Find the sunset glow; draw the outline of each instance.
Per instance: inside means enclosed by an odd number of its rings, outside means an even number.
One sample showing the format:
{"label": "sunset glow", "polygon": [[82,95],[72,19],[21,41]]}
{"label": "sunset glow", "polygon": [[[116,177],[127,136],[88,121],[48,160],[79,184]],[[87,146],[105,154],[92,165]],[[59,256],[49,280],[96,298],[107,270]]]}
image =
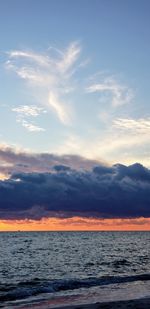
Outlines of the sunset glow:
{"label": "sunset glow", "polygon": [[0,231],[122,231],[120,230],[127,231],[150,231],[150,218],[144,219],[146,218],[130,219],[98,219],[78,217],[68,218],[70,219],[48,218],[44,218],[40,220],[0,220]]}

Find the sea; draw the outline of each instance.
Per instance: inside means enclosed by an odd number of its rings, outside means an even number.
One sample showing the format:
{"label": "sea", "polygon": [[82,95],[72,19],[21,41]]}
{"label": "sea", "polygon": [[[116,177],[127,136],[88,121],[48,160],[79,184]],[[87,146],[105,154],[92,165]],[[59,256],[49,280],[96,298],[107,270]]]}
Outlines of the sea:
{"label": "sea", "polygon": [[53,308],[62,306],[120,300],[136,299],[146,297],[150,297],[150,232],[21,232],[0,232],[0,308],[26,309],[30,308],[39,309]]}

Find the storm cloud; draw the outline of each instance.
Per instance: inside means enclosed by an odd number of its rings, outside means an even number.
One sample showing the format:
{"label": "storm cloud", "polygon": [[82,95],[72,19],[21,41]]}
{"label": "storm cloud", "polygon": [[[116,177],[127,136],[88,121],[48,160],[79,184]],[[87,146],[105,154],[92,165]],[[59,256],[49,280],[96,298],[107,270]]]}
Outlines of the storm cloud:
{"label": "storm cloud", "polygon": [[16,172],[11,175],[9,179],[0,181],[0,219],[34,219],[38,220],[45,217],[52,217],[69,218],[76,216],[99,218],[127,218],[150,217],[150,170],[137,163],[127,167],[126,165],[117,164],[110,167],[102,165],[95,166],[90,170],[79,170],[64,164],[55,164],[50,172]]}

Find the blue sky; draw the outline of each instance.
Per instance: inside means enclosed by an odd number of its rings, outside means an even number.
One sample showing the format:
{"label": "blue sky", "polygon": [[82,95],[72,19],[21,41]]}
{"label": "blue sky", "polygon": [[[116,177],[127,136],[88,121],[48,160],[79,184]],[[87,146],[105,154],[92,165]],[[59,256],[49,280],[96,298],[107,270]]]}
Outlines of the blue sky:
{"label": "blue sky", "polygon": [[41,153],[45,152],[59,154],[75,154],[110,164],[120,162],[128,165],[138,161],[149,168],[150,164],[149,154],[150,150],[150,125],[149,102],[150,97],[149,86],[150,75],[149,64],[150,46],[149,42],[150,32],[150,21],[149,16],[150,4],[149,0],[139,1],[120,1],[112,0],[94,1],[76,0],[48,1],[28,0],[24,1],[14,0],[1,0],[0,5],[0,35],[1,39],[0,56],[0,128],[1,150],[10,147],[15,151],[23,151]]}

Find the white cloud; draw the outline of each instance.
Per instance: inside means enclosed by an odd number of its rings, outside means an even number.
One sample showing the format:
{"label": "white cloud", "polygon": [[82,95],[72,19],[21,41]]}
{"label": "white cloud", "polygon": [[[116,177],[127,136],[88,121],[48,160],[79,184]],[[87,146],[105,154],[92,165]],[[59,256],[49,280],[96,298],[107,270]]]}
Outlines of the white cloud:
{"label": "white cloud", "polygon": [[20,106],[16,108],[14,108],[11,110],[17,114],[16,118],[19,123],[28,130],[34,132],[45,131],[45,129],[34,124],[28,121],[27,119],[29,119],[37,117],[41,114],[47,112],[43,108],[32,105],[33,106],[23,105],[25,106]]}
{"label": "white cloud", "polygon": [[28,117],[30,116],[35,117],[39,116],[42,113],[46,113],[46,109],[45,111],[43,108],[32,105],[31,106],[25,105],[24,106],[20,106],[16,108],[14,108],[11,110],[23,116],[28,116]]}
{"label": "white cloud", "polygon": [[40,65],[44,66],[48,66],[50,64],[49,57],[47,55],[43,55],[37,54],[33,52],[29,51],[13,50],[15,51],[11,51],[6,54],[8,54],[10,59],[17,58],[27,58],[31,61],[33,61],[39,64]]}
{"label": "white cloud", "polygon": [[72,70],[72,68],[74,64],[77,60],[79,56],[81,49],[78,43],[77,42],[73,42],[63,54],[63,55],[62,59],[58,62],[58,70],[64,74],[65,73],[69,74],[68,73],[71,68]]}
{"label": "white cloud", "polygon": [[52,108],[57,114],[59,118],[62,123],[67,124],[70,122],[69,112],[68,107],[67,109],[65,105],[61,100],[60,102],[60,98],[57,96],[57,92],[56,95],[54,92],[50,92],[49,95],[49,104]]}
{"label": "white cloud", "polygon": [[111,104],[115,107],[129,103],[132,100],[133,96],[133,91],[129,88],[126,86],[122,85],[115,80],[114,78],[108,77],[109,78],[104,78],[101,82],[95,83],[94,83],[87,88],[87,92],[92,93],[98,92],[102,94],[103,95],[108,95],[108,97],[105,97],[105,100],[111,100]]}
{"label": "white cloud", "polygon": [[113,121],[113,125],[117,128],[124,130],[129,130],[135,133],[136,132],[143,134],[149,134],[150,132],[150,118],[142,118],[138,119],[126,118],[118,118]]}
{"label": "white cloud", "polygon": [[34,124],[29,122],[25,120],[22,120],[21,122],[22,126],[26,128],[28,131],[33,132],[38,132],[45,131],[45,129],[36,125],[34,125]]}
{"label": "white cloud", "polygon": [[[72,42],[65,51],[53,49],[56,54],[51,55],[51,47],[45,54],[37,53],[29,51],[19,50],[15,50],[8,52],[8,59],[5,64],[7,69],[12,70],[22,79],[26,81],[28,85],[33,87],[35,90],[35,92],[40,92],[44,94],[44,98],[48,101],[44,103],[46,107],[52,107],[59,119],[63,124],[71,124],[70,111],[69,104],[67,104],[67,97],[70,92],[74,89],[72,76],[76,69],[75,66],[80,54],[81,48],[77,42]],[[63,102],[66,101],[65,105]]]}

